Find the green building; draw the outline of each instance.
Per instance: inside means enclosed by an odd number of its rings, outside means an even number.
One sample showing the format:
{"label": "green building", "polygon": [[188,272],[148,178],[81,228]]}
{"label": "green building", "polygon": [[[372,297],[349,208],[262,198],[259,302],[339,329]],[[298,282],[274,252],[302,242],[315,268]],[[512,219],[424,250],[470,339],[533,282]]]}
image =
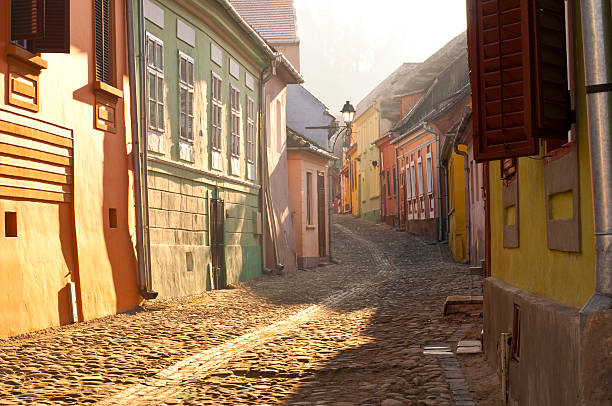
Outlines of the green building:
{"label": "green building", "polygon": [[[146,230],[148,212],[150,275],[153,289],[163,298],[185,296],[260,276],[262,271],[261,181],[259,166],[260,75],[275,59],[276,54],[251,27],[245,23],[227,1],[202,0],[164,1],[144,0],[142,11],[135,0],[137,77],[141,78],[144,69],[145,86],[140,95],[140,114],[142,150],[146,149],[144,181],[147,189],[144,222]],[[144,55],[139,53],[144,44]]]}

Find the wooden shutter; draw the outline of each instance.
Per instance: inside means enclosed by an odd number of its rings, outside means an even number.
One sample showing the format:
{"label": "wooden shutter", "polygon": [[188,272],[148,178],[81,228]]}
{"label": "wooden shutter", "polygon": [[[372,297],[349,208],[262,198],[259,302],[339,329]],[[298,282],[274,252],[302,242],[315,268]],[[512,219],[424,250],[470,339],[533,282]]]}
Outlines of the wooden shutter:
{"label": "wooden shutter", "polygon": [[477,161],[485,161],[537,154],[539,145],[538,137],[567,137],[568,112],[567,97],[567,67],[565,45],[565,17],[564,2],[556,0],[468,0],[468,34],[474,119],[474,139],[475,157]]}
{"label": "wooden shutter", "polygon": [[11,41],[28,40],[43,38],[45,25],[44,16],[44,0],[11,0]]}
{"label": "wooden shutter", "polygon": [[70,53],[70,0],[45,0],[45,12],[44,17],[45,33],[43,39],[36,39],[34,43],[35,52],[62,53]]}
{"label": "wooden shutter", "polygon": [[96,72],[96,79],[103,82],[110,84],[111,75],[110,52],[110,11],[109,0],[95,0],[94,4],[95,24],[95,50]]}
{"label": "wooden shutter", "polygon": [[532,4],[533,18],[535,22],[533,35],[535,40],[535,62],[534,67],[536,107],[536,123],[540,136],[548,138],[557,138],[567,141],[567,135],[570,125],[568,113],[570,109],[568,87],[566,34],[565,17],[565,1],[553,0],[535,0]]}

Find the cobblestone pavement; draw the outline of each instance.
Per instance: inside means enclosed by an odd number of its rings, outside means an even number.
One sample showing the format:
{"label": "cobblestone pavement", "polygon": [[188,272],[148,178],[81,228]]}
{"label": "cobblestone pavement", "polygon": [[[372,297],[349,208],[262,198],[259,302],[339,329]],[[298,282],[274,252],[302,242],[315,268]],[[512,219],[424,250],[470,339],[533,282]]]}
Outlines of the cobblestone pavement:
{"label": "cobblestone pavement", "polygon": [[0,404],[80,404],[97,403],[109,405],[209,404],[220,405],[248,404],[323,405],[495,405],[496,382],[481,356],[435,356],[422,354],[426,345],[452,346],[463,337],[472,338],[481,327],[481,319],[467,316],[449,318],[441,316],[445,296],[479,293],[480,285],[463,266],[451,263],[442,247],[377,224],[341,216],[336,218],[334,233],[335,257],[341,260],[340,264],[301,271],[291,277],[268,276],[224,290],[179,300],[150,302],[135,312],[0,341]]}

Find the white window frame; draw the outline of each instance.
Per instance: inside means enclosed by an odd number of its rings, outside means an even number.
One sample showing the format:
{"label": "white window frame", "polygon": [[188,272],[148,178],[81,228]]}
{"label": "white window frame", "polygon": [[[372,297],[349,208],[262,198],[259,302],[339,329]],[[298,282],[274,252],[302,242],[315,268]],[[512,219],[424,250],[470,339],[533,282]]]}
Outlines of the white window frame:
{"label": "white window frame", "polygon": [[419,192],[418,190],[419,196],[423,196],[424,195],[423,184],[423,169],[422,160],[420,156],[418,156],[417,161],[417,173],[418,171],[417,177]]}
{"label": "white window frame", "polygon": [[433,194],[433,168],[432,155],[430,152],[426,154],[426,159],[427,181],[427,189],[429,195]]}
{"label": "white window frame", "polygon": [[[194,84],[195,80],[194,59],[188,55],[180,51],[178,52],[179,97],[178,103],[179,113],[179,135],[180,139],[193,143],[194,139],[194,110],[193,106],[194,96]],[[187,70],[191,64],[191,75],[189,75],[189,71],[186,71],[187,78],[182,78],[181,61],[185,61]],[[184,94],[186,98],[186,111],[183,111],[182,106],[182,98]],[[182,122],[184,116],[185,118],[185,126],[183,131]],[[189,133],[189,124],[191,124],[191,133]]]}
{"label": "white window frame", "polygon": [[240,158],[241,154],[240,142],[241,138],[241,93],[240,89],[232,85],[230,88],[230,119],[231,127],[230,125],[231,133],[231,155],[236,158]]}
{"label": "white window frame", "polygon": [[408,164],[405,169],[406,183],[407,187],[406,188],[407,196],[407,200],[410,200],[412,196],[412,187],[410,173],[410,167]]}
{"label": "white window frame", "polygon": [[[222,149],[223,117],[222,111],[223,109],[223,78],[214,72],[211,72],[211,133],[211,150],[220,152]],[[215,89],[216,81],[218,81],[220,89],[217,99],[215,96]]]}
{"label": "white window frame", "polygon": [[[164,80],[164,68],[165,64],[164,57],[164,45],[162,40],[147,32],[146,35],[147,40],[146,45],[147,58],[146,56],[147,78],[147,126],[149,131],[159,135],[165,133],[165,123]],[[155,45],[156,54],[152,64],[150,60],[150,41]],[[155,97],[151,98],[151,76],[155,77]],[[155,103],[155,124],[151,120],[151,105]],[[161,64],[158,64],[157,53],[161,49]],[[162,114],[161,121],[159,115],[160,110]]]}
{"label": "white window frame", "polygon": [[414,161],[411,161],[411,182],[412,196],[414,199],[417,195],[416,192],[416,177],[415,166]]}
{"label": "white window frame", "polygon": [[247,162],[253,164],[255,161],[255,102],[251,97],[247,97],[247,109],[246,132],[246,154]]}

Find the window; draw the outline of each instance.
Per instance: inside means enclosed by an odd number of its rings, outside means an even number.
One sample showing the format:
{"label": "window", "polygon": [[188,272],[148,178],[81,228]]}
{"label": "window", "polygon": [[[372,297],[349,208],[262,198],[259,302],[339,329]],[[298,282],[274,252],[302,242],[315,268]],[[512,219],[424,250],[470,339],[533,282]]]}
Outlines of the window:
{"label": "window", "polygon": [[17,213],[15,212],[5,212],[5,237],[17,237]]}
{"label": "window", "polygon": [[180,138],[186,140],[193,142],[194,137],[193,130],[194,114],[193,109],[194,87],[194,62],[192,58],[179,51],[179,107],[180,129]]}
{"label": "window", "polygon": [[433,192],[433,173],[432,158],[431,153],[427,153],[426,157],[427,183],[427,190],[428,194],[432,194]]}
{"label": "window", "polygon": [[70,53],[70,0],[29,0],[25,1],[11,0],[11,42],[34,53]]}
{"label": "window", "polygon": [[117,213],[117,209],[115,208],[109,208],[109,228],[114,229],[118,228],[118,222]]}
{"label": "window", "polygon": [[405,173],[406,171],[405,178],[407,194],[407,199],[410,199],[412,196],[412,190],[410,174],[410,169],[409,165],[406,165]]}
{"label": "window", "polygon": [[474,104],[474,153],[477,160],[493,160],[536,154],[539,148],[539,138],[566,138],[569,120],[567,60],[565,18],[565,1],[539,1],[521,0],[492,2],[487,0],[468,0],[468,36],[471,82]]}
{"label": "window", "polygon": [[95,56],[96,80],[112,85],[114,85],[114,62],[112,61],[113,55],[111,51],[112,25],[112,0],[95,0],[94,4],[95,22]]}
{"label": "window", "polygon": [[411,164],[411,181],[412,197],[416,197],[416,178],[414,161],[412,161]]}
{"label": "window", "polygon": [[423,197],[424,192],[423,187],[423,175],[422,160],[420,156],[419,156],[417,160],[418,179],[418,183],[419,195]]}
{"label": "window", "polygon": [[255,144],[254,139],[255,135],[254,114],[254,102],[250,97],[247,100],[247,141],[246,139],[247,145],[246,151],[247,155],[247,163],[254,163],[255,159]]}
{"label": "window", "polygon": [[221,151],[222,123],[222,79],[212,72],[212,96],[211,121],[212,125],[211,136],[211,145],[213,150],[217,151]]}
{"label": "window", "polygon": [[240,91],[232,86],[230,92],[231,116],[231,152],[232,156],[236,157],[240,157],[240,140],[241,134],[240,130],[241,116]]}
{"label": "window", "polygon": [[163,42],[150,34],[147,34],[147,80],[149,92],[148,99],[148,124],[149,130],[161,133],[165,131],[164,108],[164,51]]}
{"label": "window", "polygon": [[387,194],[389,196],[391,195],[390,184],[390,174],[388,169],[386,172]]}
{"label": "window", "polygon": [[312,213],[311,215],[312,207],[312,173],[307,172],[309,173],[306,173],[306,192],[307,194],[306,199],[307,221],[307,225],[312,225]]}
{"label": "window", "polygon": [[513,333],[512,336],[512,358],[517,361],[521,360],[520,359],[520,323],[521,315],[520,306],[515,304],[514,307]]}
{"label": "window", "polygon": [[397,168],[393,168],[393,192],[395,196],[397,193]]}

